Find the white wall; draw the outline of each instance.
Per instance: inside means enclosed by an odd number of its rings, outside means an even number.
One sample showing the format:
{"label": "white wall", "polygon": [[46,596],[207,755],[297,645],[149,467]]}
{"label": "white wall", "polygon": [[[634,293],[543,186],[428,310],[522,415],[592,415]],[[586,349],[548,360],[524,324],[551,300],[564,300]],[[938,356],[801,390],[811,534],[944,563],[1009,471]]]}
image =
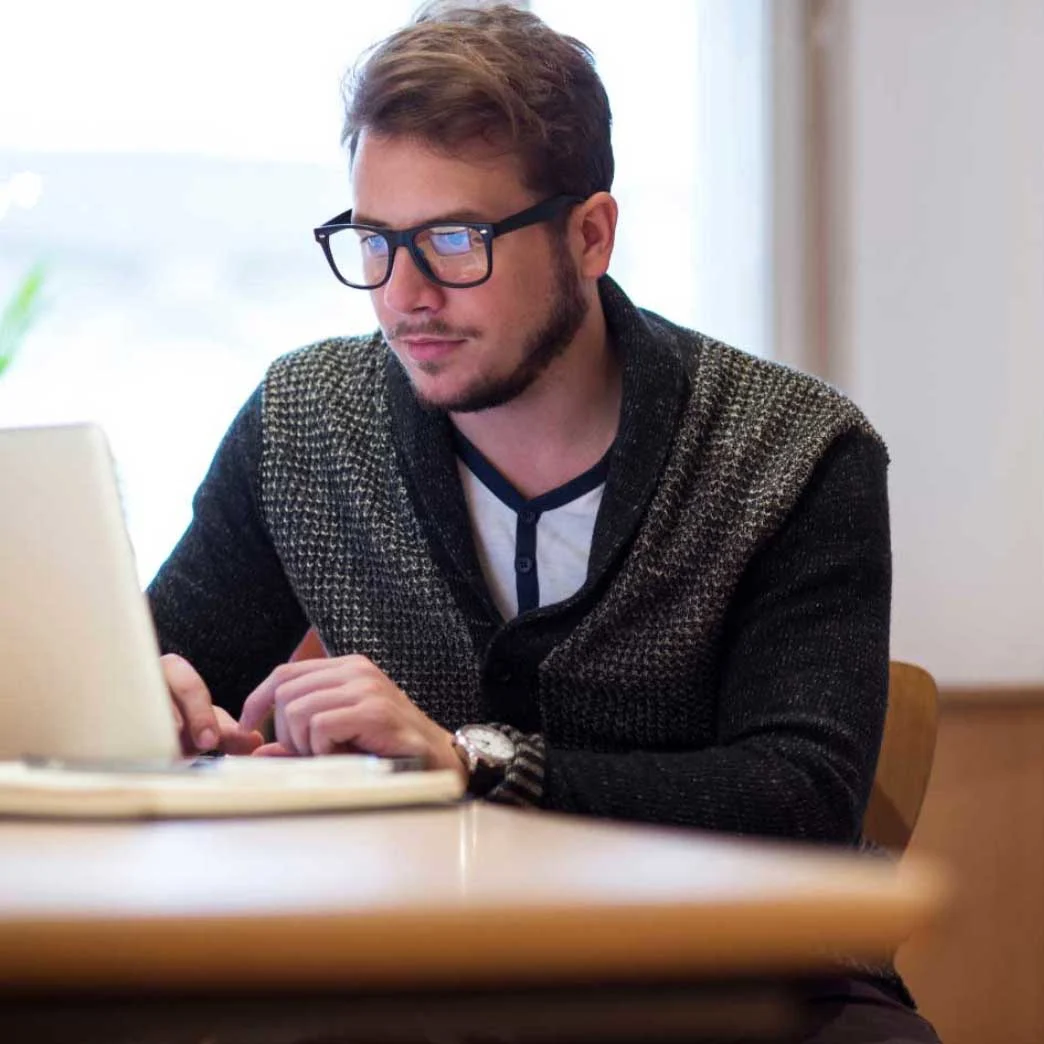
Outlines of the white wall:
{"label": "white wall", "polygon": [[895,559],[893,655],[925,663],[945,683],[1040,683],[1044,678],[1044,109],[1044,5],[1038,0],[846,0],[843,11],[839,68],[844,160],[836,183],[841,244],[835,289],[842,382],[884,434],[892,452],[891,490]]}

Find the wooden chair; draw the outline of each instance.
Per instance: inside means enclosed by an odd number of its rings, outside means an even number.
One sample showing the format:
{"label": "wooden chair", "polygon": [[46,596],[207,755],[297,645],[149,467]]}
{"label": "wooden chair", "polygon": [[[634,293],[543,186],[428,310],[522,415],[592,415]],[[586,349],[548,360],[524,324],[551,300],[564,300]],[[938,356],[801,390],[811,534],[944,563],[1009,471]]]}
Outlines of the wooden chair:
{"label": "wooden chair", "polygon": [[888,707],[881,751],[863,826],[863,836],[883,847],[900,852],[906,848],[918,818],[930,775],[935,749],[938,721],[938,694],[935,681],[927,671],[914,665],[893,661],[890,665]]}

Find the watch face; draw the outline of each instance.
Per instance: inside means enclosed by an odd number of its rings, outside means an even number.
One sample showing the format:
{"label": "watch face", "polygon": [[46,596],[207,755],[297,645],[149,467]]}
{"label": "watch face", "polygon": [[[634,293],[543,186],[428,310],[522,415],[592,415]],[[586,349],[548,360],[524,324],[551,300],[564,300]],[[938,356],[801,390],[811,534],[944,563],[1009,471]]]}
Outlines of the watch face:
{"label": "watch face", "polygon": [[510,739],[498,730],[481,726],[469,727],[465,730],[468,740],[479,754],[489,760],[498,763],[509,762],[515,757],[515,745]]}

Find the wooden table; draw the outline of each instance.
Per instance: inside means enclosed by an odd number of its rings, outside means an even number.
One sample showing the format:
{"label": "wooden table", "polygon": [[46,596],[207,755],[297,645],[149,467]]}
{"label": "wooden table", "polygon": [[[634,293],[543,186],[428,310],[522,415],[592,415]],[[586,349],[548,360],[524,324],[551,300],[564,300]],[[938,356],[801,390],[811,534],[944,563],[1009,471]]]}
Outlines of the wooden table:
{"label": "wooden table", "polygon": [[695,1039],[738,1024],[767,1036],[793,1015],[793,995],[780,984],[828,970],[836,953],[872,959],[887,955],[937,911],[945,890],[933,867],[909,859],[893,864],[795,847],[474,805],[303,817],[127,823],[0,821],[0,1039],[106,1040],[246,1041],[353,1040],[618,1040]]}

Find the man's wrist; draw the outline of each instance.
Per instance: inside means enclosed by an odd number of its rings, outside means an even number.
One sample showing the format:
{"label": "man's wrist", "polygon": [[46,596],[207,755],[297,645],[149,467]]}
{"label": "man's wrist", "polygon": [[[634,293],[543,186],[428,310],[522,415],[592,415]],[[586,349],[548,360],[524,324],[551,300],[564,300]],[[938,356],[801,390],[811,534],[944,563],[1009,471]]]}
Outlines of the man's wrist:
{"label": "man's wrist", "polygon": [[469,779],[468,788],[470,792],[495,803],[523,806],[540,806],[543,800],[546,757],[547,753],[545,738],[540,734],[527,734],[510,725],[495,723],[481,726],[466,726],[465,729],[473,729],[500,734],[510,747],[512,752],[510,759],[504,762],[492,781],[487,774],[478,787]]}
{"label": "man's wrist", "polygon": [[458,729],[453,738],[454,748],[466,772],[468,792],[473,796],[484,797],[504,781],[507,772],[516,757],[517,749],[514,740],[503,727],[486,724],[467,724]]}
{"label": "man's wrist", "polygon": [[468,780],[468,771],[454,744],[454,734],[442,728],[439,740],[429,761],[430,767],[434,769],[449,770],[457,772],[466,786]]}

